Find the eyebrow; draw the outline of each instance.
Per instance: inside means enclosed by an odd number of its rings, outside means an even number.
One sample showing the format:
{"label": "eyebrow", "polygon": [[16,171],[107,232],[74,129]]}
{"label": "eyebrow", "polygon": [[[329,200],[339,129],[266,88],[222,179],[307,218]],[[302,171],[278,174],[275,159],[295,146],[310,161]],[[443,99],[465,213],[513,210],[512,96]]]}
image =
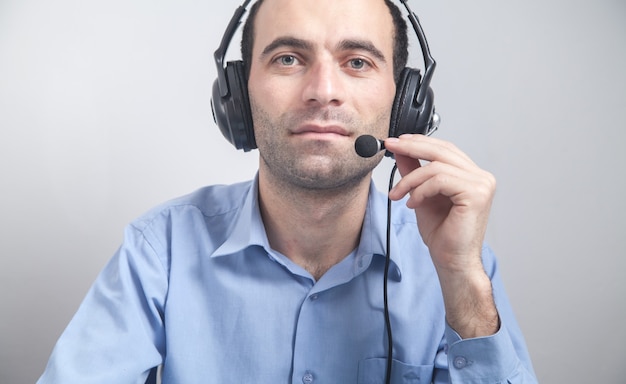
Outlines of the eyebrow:
{"label": "eyebrow", "polygon": [[[337,45],[337,49],[341,51],[356,50],[364,51],[369,53],[377,59],[383,62],[387,62],[383,53],[371,42],[366,40],[352,39],[343,39]],[[313,50],[314,48],[313,44],[309,41],[293,37],[287,36],[277,38],[264,48],[261,54],[261,58],[266,56],[279,47],[286,47],[303,50]]]}
{"label": "eyebrow", "polygon": [[350,39],[346,39],[341,41],[338,45],[339,50],[357,50],[364,51],[369,53],[377,59],[383,62],[386,62],[386,59],[383,53],[371,42],[366,40]]}
{"label": "eyebrow", "polygon": [[305,40],[293,37],[279,37],[271,42],[270,44],[265,47],[261,54],[261,58],[265,57],[273,51],[280,47],[287,47],[304,50],[313,50],[313,44]]}

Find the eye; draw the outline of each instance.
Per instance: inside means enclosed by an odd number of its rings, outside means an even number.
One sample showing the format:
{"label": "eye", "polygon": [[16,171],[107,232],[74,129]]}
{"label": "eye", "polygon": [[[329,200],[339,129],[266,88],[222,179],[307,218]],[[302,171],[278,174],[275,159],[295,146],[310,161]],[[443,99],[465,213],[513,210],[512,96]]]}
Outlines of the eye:
{"label": "eye", "polygon": [[351,68],[356,69],[363,69],[366,65],[366,61],[360,58],[356,58],[351,60],[350,59],[350,64]]}
{"label": "eye", "polygon": [[280,56],[277,60],[279,64],[286,66],[292,66],[296,64],[297,62],[297,60],[295,56],[291,55],[283,55],[285,56]]}
{"label": "eye", "polygon": [[371,69],[376,66],[371,62],[371,61],[365,58],[361,57],[355,57],[348,60],[345,65],[350,70],[358,72],[363,72],[367,71]]}

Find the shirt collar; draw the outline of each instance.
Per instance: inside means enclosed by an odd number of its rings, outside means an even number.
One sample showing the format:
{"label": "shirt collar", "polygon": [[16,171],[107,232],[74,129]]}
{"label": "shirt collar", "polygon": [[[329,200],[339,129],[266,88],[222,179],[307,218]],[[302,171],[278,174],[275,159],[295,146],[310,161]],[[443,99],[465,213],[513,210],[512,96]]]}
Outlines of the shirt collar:
{"label": "shirt collar", "polygon": [[[213,252],[212,257],[226,256],[242,251],[251,246],[259,246],[269,252],[270,248],[261,215],[258,200],[258,172],[248,189],[247,195],[232,228],[234,228],[223,244]],[[370,185],[367,207],[362,228],[360,242],[356,254],[358,264],[366,268],[370,265],[374,257],[384,258],[386,254],[387,196],[376,189],[372,181]],[[397,261],[399,249],[396,234],[392,230],[391,237],[391,246],[392,252],[389,277],[393,280],[400,281],[401,277],[400,267]]]}
{"label": "shirt collar", "polygon": [[267,250],[270,249],[269,244],[260,212],[258,194],[258,172],[248,189],[243,205],[240,209],[238,214],[232,227],[232,231],[222,245],[213,252],[212,257],[225,256],[237,253],[251,246],[260,246]]}

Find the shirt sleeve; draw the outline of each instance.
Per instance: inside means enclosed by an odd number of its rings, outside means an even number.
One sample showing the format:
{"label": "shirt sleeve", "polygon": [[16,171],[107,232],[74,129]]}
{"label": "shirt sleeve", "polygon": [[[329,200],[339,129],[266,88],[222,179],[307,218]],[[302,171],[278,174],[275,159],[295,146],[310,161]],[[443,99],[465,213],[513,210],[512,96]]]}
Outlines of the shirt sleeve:
{"label": "shirt sleeve", "polygon": [[136,228],[128,226],[123,244],[97,278],[75,315],[57,342],[43,374],[39,380],[38,384],[55,383],[144,383],[151,369],[159,365],[165,352],[162,314],[167,290],[167,270],[155,251]]}
{"label": "shirt sleeve", "polygon": [[503,325],[498,332],[491,336],[464,340],[453,330],[448,326],[446,330],[446,337],[448,345],[447,352],[447,362],[450,383],[508,383],[513,384],[522,383],[526,384],[537,383],[534,373],[530,370],[518,356],[512,343],[508,330]]}
{"label": "shirt sleeve", "polygon": [[505,292],[499,273],[496,259],[489,247],[485,246],[483,250],[483,261],[487,274],[491,277],[494,297],[502,325],[496,334],[485,337],[462,339],[459,334],[446,324],[444,348],[438,356],[435,366],[444,371],[434,375],[442,381],[435,380],[436,383],[466,383],[470,384],[487,383],[532,384],[538,382],[536,378],[524,339]]}

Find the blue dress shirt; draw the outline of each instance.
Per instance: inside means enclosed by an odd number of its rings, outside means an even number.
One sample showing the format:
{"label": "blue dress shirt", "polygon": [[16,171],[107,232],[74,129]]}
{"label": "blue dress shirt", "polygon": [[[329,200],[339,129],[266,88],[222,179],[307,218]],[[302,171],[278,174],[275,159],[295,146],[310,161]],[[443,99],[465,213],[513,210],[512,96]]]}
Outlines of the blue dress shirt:
{"label": "blue dress shirt", "polygon": [[[385,258],[387,197],[372,186],[358,248],[316,281],[309,273],[269,246],[258,204],[257,180],[228,186],[211,186],[153,209],[128,226],[122,246],[102,271],[54,349],[40,383],[143,383],[153,367],[162,365],[162,383],[204,383],[383,384],[385,374],[387,346],[383,312],[383,274]],[[415,215],[401,202],[392,204],[391,266],[388,287],[394,345],[392,383],[536,383],[531,362],[521,333],[503,289],[494,255],[486,246],[483,251],[484,266],[491,279],[502,328],[494,336],[463,340],[447,325],[439,282],[427,249],[418,232]]]}

